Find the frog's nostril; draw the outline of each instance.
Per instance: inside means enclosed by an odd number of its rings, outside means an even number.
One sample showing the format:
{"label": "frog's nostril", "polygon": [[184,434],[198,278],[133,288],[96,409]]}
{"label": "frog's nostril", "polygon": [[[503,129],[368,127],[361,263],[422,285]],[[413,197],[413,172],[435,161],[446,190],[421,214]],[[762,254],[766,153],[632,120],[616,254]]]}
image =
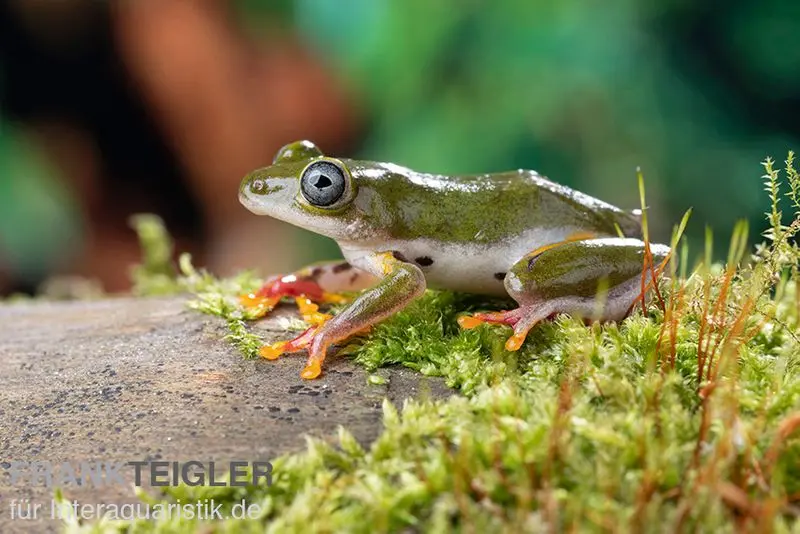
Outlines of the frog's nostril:
{"label": "frog's nostril", "polygon": [[261,179],[256,179],[251,182],[251,191],[254,193],[259,194],[263,192],[265,188],[265,184],[263,180]]}

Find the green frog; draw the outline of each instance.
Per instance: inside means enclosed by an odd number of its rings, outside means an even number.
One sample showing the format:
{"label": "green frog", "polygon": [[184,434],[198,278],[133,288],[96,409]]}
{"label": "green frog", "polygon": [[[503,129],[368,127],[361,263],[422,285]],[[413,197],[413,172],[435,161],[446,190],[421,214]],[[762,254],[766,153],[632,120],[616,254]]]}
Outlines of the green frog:
{"label": "green frog", "polygon": [[[418,172],[396,164],[327,157],[310,141],[298,141],[282,147],[271,165],[254,171],[243,179],[238,195],[242,204],[255,214],[270,216],[332,238],[338,243],[345,260],[323,263],[268,280],[260,290],[242,297],[244,304],[263,316],[285,297],[294,297],[310,327],[296,338],[263,347],[260,355],[271,360],[284,353],[308,349],[308,361],[300,376],[310,380],[320,375],[328,347],[363,331],[400,310],[429,288],[514,298],[517,309],[461,316],[458,323],[464,328],[473,328],[484,322],[506,324],[514,328],[505,348],[518,351],[532,327],[547,318],[563,312],[587,319],[610,321],[623,319],[656,278],[670,254],[670,247],[641,241],[641,211],[627,211],[551,181],[528,169],[467,176],[449,176]],[[334,317],[319,312],[319,303],[340,302],[348,292],[360,292]],[[653,275],[645,288],[645,272]]]}

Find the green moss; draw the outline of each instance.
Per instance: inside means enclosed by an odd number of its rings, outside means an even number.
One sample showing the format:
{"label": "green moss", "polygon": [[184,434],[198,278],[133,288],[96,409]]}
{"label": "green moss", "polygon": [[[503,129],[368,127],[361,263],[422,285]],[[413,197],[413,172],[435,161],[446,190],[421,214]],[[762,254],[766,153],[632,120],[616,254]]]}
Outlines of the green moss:
{"label": "green moss", "polygon": [[[272,487],[229,488],[185,487],[171,488],[163,500],[184,502],[211,497],[231,505],[243,498],[263,506],[261,518],[217,525],[222,532],[545,531],[724,531],[772,529],[776,532],[798,531],[800,480],[800,252],[795,241],[800,227],[800,180],[788,160],[788,193],[781,192],[778,173],[767,160],[765,182],[771,201],[766,242],[750,255],[746,249],[746,226],[735,229],[727,265],[671,266],[673,276],[661,283],[659,296],[619,324],[587,325],[565,316],[537,327],[517,354],[503,350],[508,328],[485,325],[469,332],[457,329],[458,314],[490,303],[446,292],[427,292],[419,301],[374,328],[368,339],[348,346],[345,351],[370,372],[387,365],[404,365],[428,375],[442,376],[463,394],[445,401],[408,401],[400,408],[384,403],[384,432],[368,449],[364,449],[342,428],[337,445],[309,438],[307,450],[276,459]],[[195,308],[225,317],[238,344],[248,355],[256,345],[233,298],[238,291],[257,282],[248,277],[223,282],[193,271],[186,260],[181,284],[196,292]],[[194,532],[199,524],[177,520],[156,522],[106,523],[85,527],[85,531]],[[787,200],[792,214],[787,225],[781,213]]]}
{"label": "green moss", "polygon": [[172,261],[174,245],[161,219],[155,215],[147,214],[138,214],[130,218],[130,224],[137,233],[142,251],[142,263],[131,268],[131,276],[133,284],[132,292],[136,295],[162,295],[171,294],[181,291],[181,287],[177,280],[177,273]]}

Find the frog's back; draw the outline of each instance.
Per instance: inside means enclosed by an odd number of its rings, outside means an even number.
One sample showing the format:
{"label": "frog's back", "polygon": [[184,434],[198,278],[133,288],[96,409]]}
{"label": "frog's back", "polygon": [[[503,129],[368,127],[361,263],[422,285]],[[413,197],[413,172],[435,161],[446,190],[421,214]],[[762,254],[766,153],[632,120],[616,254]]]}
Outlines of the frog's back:
{"label": "frog's back", "polygon": [[400,167],[391,166],[392,172],[368,181],[366,187],[373,189],[368,196],[374,204],[371,209],[387,219],[385,223],[396,239],[410,239],[437,236],[452,242],[491,244],[533,230],[546,233],[591,233],[610,236],[616,235],[615,225],[619,225],[624,234],[634,236],[639,232],[638,218],[631,212],[627,212],[602,201],[546,179],[533,171],[522,170],[480,175],[448,176],[419,173]]}

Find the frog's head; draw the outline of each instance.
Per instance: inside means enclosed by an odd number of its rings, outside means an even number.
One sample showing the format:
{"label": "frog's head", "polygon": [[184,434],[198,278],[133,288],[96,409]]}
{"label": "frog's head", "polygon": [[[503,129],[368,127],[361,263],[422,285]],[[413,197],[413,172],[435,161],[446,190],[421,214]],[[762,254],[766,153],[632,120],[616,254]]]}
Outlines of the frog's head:
{"label": "frog's head", "polygon": [[356,187],[350,172],[342,161],[324,156],[317,146],[309,141],[299,141],[283,146],[276,155],[272,165],[252,172],[243,179],[239,192],[240,203],[256,215],[267,215],[336,239],[349,237],[348,223],[352,223],[357,211],[352,203],[356,195]]}

